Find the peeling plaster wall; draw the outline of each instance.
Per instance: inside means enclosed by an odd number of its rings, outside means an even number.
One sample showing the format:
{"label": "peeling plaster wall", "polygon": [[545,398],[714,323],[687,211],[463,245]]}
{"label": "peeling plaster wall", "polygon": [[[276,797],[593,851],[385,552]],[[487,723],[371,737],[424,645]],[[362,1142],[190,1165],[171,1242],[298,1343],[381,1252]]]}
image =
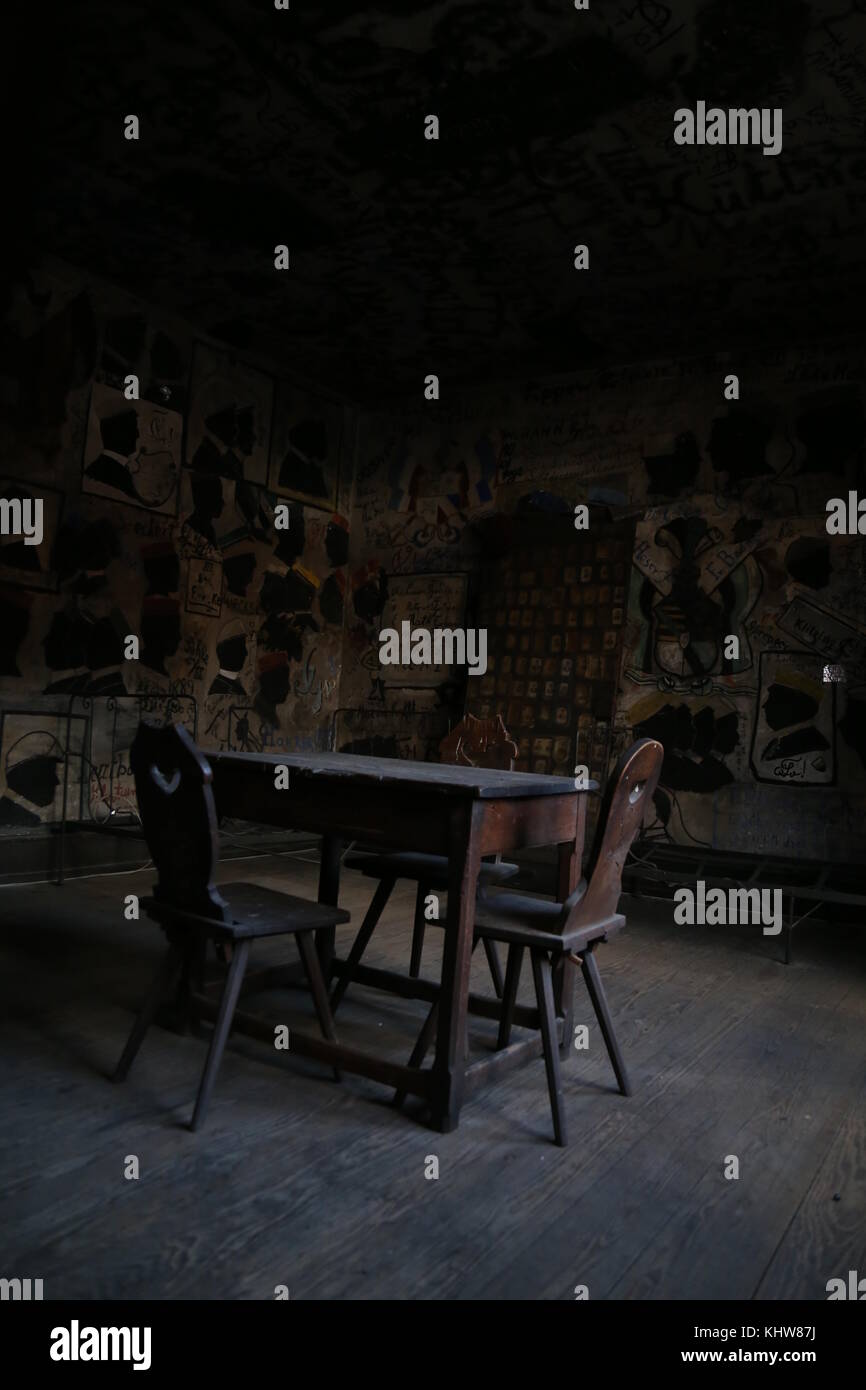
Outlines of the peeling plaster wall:
{"label": "peeling plaster wall", "polygon": [[[348,523],[339,513],[351,480],[356,418],[345,405],[269,362],[231,358],[228,350],[193,327],[67,266],[52,261],[35,267],[15,285],[3,332],[0,414],[0,496],[44,499],[43,544],[26,548],[14,535],[0,536],[0,831],[58,819],[65,751],[70,750],[70,814],[97,819],[134,801],[125,751],[138,719],[137,695],[190,724],[195,709],[199,742],[206,748],[313,750],[330,746],[338,697]],[[126,400],[122,386],[130,371],[140,376],[141,400]],[[289,530],[275,530],[275,508],[283,502],[291,508]],[[130,633],[140,640],[140,660],[124,660],[124,641]]]}

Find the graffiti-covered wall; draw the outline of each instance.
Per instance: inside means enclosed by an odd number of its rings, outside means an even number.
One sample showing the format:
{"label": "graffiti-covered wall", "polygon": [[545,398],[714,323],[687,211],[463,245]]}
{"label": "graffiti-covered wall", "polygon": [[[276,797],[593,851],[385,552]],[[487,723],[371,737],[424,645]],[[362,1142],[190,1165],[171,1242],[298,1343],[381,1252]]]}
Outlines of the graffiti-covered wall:
{"label": "graffiti-covered wall", "polygon": [[621,724],[636,736],[659,737],[666,751],[656,809],[674,839],[728,849],[754,849],[822,858],[859,858],[866,797],[866,745],[863,716],[866,711],[866,633],[862,623],[863,539],[827,535],[826,518],[775,518],[740,502],[705,495],[652,510],[638,523],[618,713]]}
{"label": "graffiti-covered wall", "polygon": [[[2,342],[0,502],[7,522],[14,522],[16,505],[42,501],[42,539],[31,545],[9,523],[0,537],[0,827],[30,826],[56,817],[66,752],[72,752],[70,805],[98,818],[132,797],[125,748],[138,719],[138,696],[191,722],[203,747],[309,750],[329,746],[337,707],[348,534],[344,500],[351,482],[355,419],[342,402],[269,364],[196,335],[195,329],[60,263],[42,263],[14,285]],[[128,637],[138,639],[138,659],[128,659]]]}
{"label": "graffiti-covered wall", "polygon": [[[522,513],[571,515],[581,503],[589,508],[590,525],[632,516],[637,524],[611,752],[638,733],[657,733],[667,748],[659,810],[676,841],[842,858],[858,856],[866,801],[866,766],[861,717],[866,691],[863,537],[827,534],[827,501],[857,488],[866,496],[862,347],[849,345],[808,351],[786,349],[604,369],[565,378],[512,383],[456,402],[443,376],[440,397],[401,415],[362,418],[352,519],[351,586],[341,702],[351,713],[353,738],[378,732],[383,749],[413,756],[431,755],[434,734],[450,714],[449,691],[390,685],[378,663],[377,638],[397,575],[466,573],[486,610],[493,558],[517,544],[516,520]],[[583,628],[597,617],[564,586],[563,623]],[[513,691],[496,696],[504,712]]]}

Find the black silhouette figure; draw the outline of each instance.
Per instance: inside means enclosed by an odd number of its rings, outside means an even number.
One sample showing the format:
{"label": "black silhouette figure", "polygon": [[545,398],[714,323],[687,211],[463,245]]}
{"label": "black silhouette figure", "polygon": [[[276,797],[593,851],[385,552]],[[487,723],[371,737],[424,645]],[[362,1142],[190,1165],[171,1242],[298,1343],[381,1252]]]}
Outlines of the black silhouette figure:
{"label": "black silhouette figure", "polygon": [[295,561],[302,556],[305,546],[305,526],[304,511],[302,505],[298,503],[289,503],[289,525],[288,529],[276,532],[277,542],[275,549],[275,556],[288,566],[293,565]]}
{"label": "black silhouette figure", "polygon": [[194,473],[190,475],[194,510],[186,518],[184,524],[207,540],[211,545],[216,546],[216,536],[213,523],[222,515],[224,504],[221,479],[217,476],[204,473]]}
{"label": "black silhouette figure", "polygon": [[8,827],[34,826],[41,823],[41,816],[32,807],[45,808],[53,804],[60,781],[58,769],[63,760],[62,750],[54,736],[39,730],[20,737],[8,750],[5,761],[5,777],[7,788],[30,805],[24,806],[6,794],[0,800],[0,825]]}
{"label": "black silhouette figure", "polygon": [[84,525],[76,518],[59,528],[52,550],[51,565],[57,572],[60,585],[71,593],[89,595],[105,587],[107,583],[105,572],[108,566],[121,552],[116,530],[111,522],[104,518]]}
{"label": "black silhouette figure", "polygon": [[191,466],[198,471],[215,474],[230,480],[238,481],[244,478],[244,460],[253,454],[256,444],[254,407],[231,404],[205,417],[204,423],[210,435],[226,447],[221,452],[210,438],[203,439],[196,450]]}
{"label": "black silhouette figure", "polygon": [[110,487],[135,500],[140,500],[129,471],[129,459],[135,452],[138,442],[138,418],[134,409],[126,409],[100,420],[100,431],[104,451],[85,468],[85,475],[95,481]]}
{"label": "black silhouette figure", "polygon": [[348,528],[333,519],[328,525],[325,538],[325,548],[330,565],[334,568],[344,565],[348,560],[349,535]]}
{"label": "black silhouette figure", "polygon": [[775,472],[766,461],[766,449],[772,434],[771,426],[754,414],[744,410],[735,410],[725,417],[718,418],[713,421],[708,449],[714,471],[727,473],[730,487],[735,490],[748,480]]}
{"label": "black silhouette figure", "polygon": [[326,423],[320,419],[304,419],[291,428],[288,437],[289,446],[280,466],[279,475],[279,486],[314,497],[326,497],[328,492],[323,466],[328,456],[328,436]]}
{"label": "black silhouette figure", "polygon": [[246,596],[247,589],[253,577],[256,567],[256,557],[254,551],[246,551],[223,559],[223,573],[228,591],[233,594],[242,597]]}
{"label": "black silhouette figure", "polygon": [[144,571],[148,586],[146,591],[147,595],[169,595],[178,592],[180,577],[180,559],[171,542],[163,541],[142,547],[141,554]]}
{"label": "black silhouette figure", "polygon": [[[124,659],[122,633],[129,629],[121,613],[94,621],[86,613],[67,613],[56,614],[43,641],[46,663],[51,670],[68,670],[83,661],[83,667],[46,686],[45,693],[121,695],[127,694],[122,674]],[[79,658],[79,649],[83,642],[83,656]]]}
{"label": "black silhouette figure", "polygon": [[262,489],[242,479],[235,483],[235,504],[246,521],[248,535],[271,545],[273,538],[272,522],[262,504]]}
{"label": "black silhouette figure", "polygon": [[825,588],[829,582],[832,571],[829,542],[813,537],[801,537],[792,543],[787,549],[784,560],[786,569],[793,579],[815,590]]}
{"label": "black silhouette figure", "polygon": [[353,606],[356,614],[362,621],[371,621],[382,613],[387,599],[387,575],[381,567],[375,578],[371,577],[367,579],[356,588],[353,595]]}
{"label": "black silhouette figure", "polygon": [[53,615],[50,626],[42,641],[46,665],[51,671],[66,670],[85,666],[89,624],[78,611],[58,612]]}
{"label": "black silhouette figure", "polygon": [[344,582],[342,574],[336,573],[331,575],[326,579],[319,592],[319,608],[323,618],[326,623],[339,626],[342,622],[343,616],[343,604]]}
{"label": "black silhouette figure", "polygon": [[172,656],[177,652],[181,639],[180,611],[177,601],[167,598],[153,596],[144,598],[142,607],[140,663],[161,675],[168,675],[165,665],[166,658]]}
{"label": "black silhouette figure", "polygon": [[249,697],[238,677],[247,659],[248,651],[246,635],[243,630],[235,631],[230,624],[228,634],[217,643],[216,652],[220,668],[209,689],[209,695],[232,694],[245,700]]}
{"label": "black silhouette figure", "polygon": [[259,685],[254,704],[264,723],[275,728],[279,721],[277,706],[282,704],[288,696],[290,685],[290,671],[288,655],[284,652],[262,654],[258,661]]}

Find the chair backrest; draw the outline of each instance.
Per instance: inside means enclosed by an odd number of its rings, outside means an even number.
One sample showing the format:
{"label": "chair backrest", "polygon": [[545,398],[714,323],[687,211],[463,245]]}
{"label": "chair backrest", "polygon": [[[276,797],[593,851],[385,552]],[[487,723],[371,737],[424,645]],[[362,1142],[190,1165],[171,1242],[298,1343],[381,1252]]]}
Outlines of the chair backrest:
{"label": "chair backrest", "polygon": [[218,858],[218,835],[210,766],[185,728],[179,724],[158,725],[142,720],[132,745],[130,760],[135,782],[139,812],[146,841],[160,879],[152,895],[161,904],[221,921],[231,920],[229,907],[214,884],[213,874]]}
{"label": "chair backrest", "polygon": [[511,770],[519,749],[507,731],[500,714],[483,719],[467,713],[439,744],[440,762],[505,770]]}
{"label": "chair backrest", "polygon": [[582,896],[579,888],[564,904],[560,927],[563,931],[609,920],[615,916],[621,892],[622,871],[628,852],[652,800],[660,776],[664,752],[662,745],[656,740],[646,738],[638,741],[621,756],[606,786],[587,869],[588,886]]}

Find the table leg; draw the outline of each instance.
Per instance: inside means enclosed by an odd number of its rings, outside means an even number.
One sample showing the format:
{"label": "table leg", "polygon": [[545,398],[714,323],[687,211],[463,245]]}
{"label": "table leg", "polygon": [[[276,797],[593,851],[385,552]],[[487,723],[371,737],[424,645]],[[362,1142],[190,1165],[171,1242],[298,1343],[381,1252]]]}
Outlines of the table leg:
{"label": "table leg", "polygon": [[434,1128],[448,1133],[457,1127],[462,1099],[466,1061],[467,1021],[470,969],[472,954],[476,893],[480,862],[480,836],[484,805],[474,801],[455,810],[451,818],[448,893],[448,913],[445,931],[438,1028],[431,1098],[431,1117]]}
{"label": "table leg", "polygon": [[[342,847],[342,838],[336,835],[325,834],[322,839],[320,855],[320,868],[318,902],[332,906],[338,906]],[[335,954],[336,927],[321,930],[316,933],[316,944],[323,975],[326,983],[330,980],[331,965]]]}

